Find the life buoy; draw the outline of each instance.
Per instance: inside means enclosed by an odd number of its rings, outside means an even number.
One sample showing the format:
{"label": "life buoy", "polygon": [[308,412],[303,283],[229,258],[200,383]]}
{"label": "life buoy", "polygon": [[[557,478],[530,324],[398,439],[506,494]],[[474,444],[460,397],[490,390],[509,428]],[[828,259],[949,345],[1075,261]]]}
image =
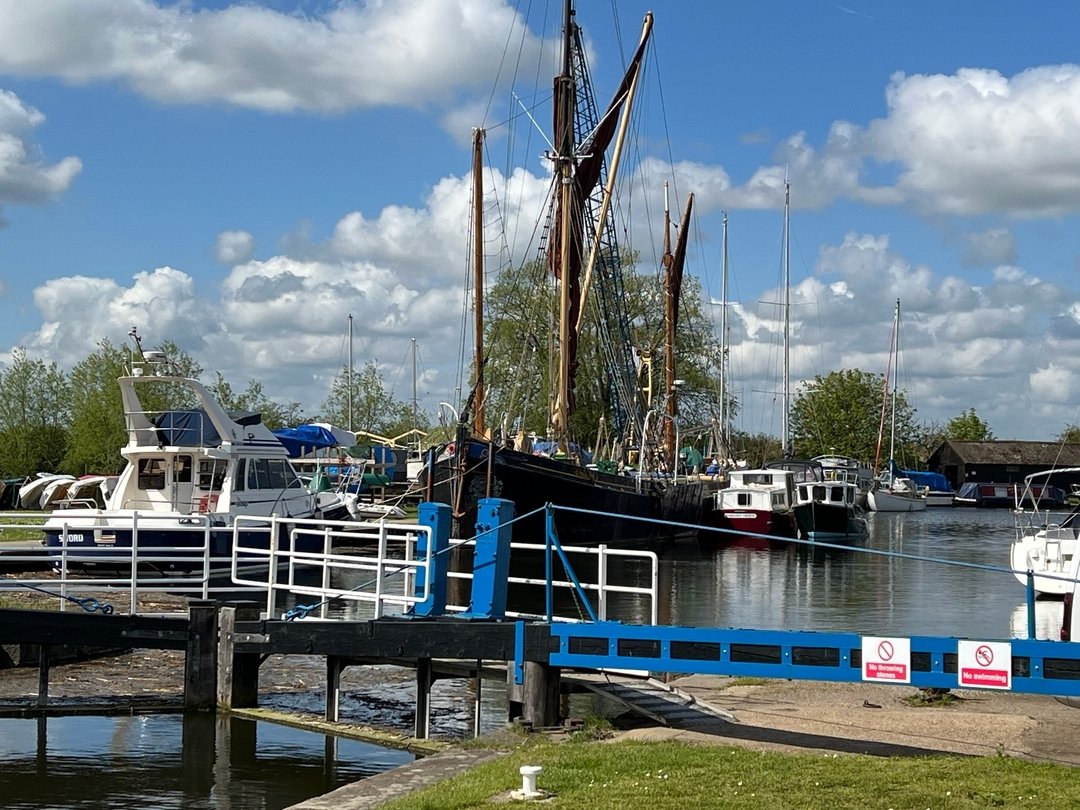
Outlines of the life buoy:
{"label": "life buoy", "polygon": [[446,449],[447,453],[451,455],[455,454],[456,450],[456,444],[452,442],[447,445]]}

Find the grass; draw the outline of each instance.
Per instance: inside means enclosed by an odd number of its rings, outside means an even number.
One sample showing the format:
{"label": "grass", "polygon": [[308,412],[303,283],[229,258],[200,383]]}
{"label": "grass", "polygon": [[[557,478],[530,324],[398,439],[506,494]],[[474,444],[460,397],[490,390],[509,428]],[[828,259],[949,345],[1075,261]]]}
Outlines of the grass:
{"label": "grass", "polygon": [[511,754],[424,790],[380,806],[387,810],[460,810],[489,807],[521,787],[520,765],[542,765],[537,787],[555,795],[542,806],[597,810],[717,808],[898,808],[1038,807],[1042,810],[1076,807],[1080,789],[1080,768],[1006,758],[954,757],[886,758],[831,754],[785,754],[719,746],[663,742],[608,742],[572,741],[557,743],[531,737]]}
{"label": "grass", "polygon": [[7,542],[13,542],[38,541],[42,539],[43,533],[39,524],[43,524],[45,519],[42,517],[32,518],[28,516],[27,518],[10,518],[0,519],[0,544]]}

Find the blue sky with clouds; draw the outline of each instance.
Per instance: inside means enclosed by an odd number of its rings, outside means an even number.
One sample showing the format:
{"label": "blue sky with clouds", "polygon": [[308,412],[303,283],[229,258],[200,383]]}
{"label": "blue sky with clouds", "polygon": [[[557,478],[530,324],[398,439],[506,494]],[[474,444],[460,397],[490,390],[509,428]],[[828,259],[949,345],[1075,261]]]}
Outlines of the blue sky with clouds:
{"label": "blue sky with clouds", "polygon": [[[357,360],[378,359],[399,398],[412,395],[405,371],[413,336],[420,346],[424,404],[454,400],[467,224],[471,126],[487,127],[489,183],[518,224],[519,254],[547,183],[541,135],[514,149],[532,127],[519,111],[529,105],[544,126],[560,3],[442,0],[167,3],[144,0],[0,0],[0,357],[16,345],[66,366],[84,356],[101,337],[117,343],[137,324],[150,343],[169,337],[240,387],[255,377],[272,396],[318,409],[342,361],[346,314],[354,313]],[[662,177],[673,173],[676,196],[697,195],[690,271],[718,298],[721,210],[729,211],[731,235],[731,384],[744,404],[740,428],[778,432],[775,381],[782,189],[785,172],[792,182],[793,375],[797,381],[843,367],[885,372],[894,300],[903,306],[901,383],[922,419],[943,422],[974,406],[999,438],[1051,439],[1079,418],[1080,74],[1074,32],[1080,29],[1080,6],[1073,3],[933,2],[592,2],[580,2],[598,96],[609,92],[650,8],[656,21],[628,171],[647,191],[627,229],[644,257],[655,255]]]}

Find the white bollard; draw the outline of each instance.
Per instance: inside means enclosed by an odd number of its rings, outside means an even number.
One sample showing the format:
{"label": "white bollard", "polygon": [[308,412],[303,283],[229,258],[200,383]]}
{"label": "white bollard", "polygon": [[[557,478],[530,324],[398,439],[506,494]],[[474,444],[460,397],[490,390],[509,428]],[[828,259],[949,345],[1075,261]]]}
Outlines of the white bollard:
{"label": "white bollard", "polygon": [[519,771],[522,777],[522,788],[520,792],[521,798],[528,799],[537,797],[542,794],[537,788],[537,776],[542,770],[542,766],[532,765],[525,765],[520,767]]}

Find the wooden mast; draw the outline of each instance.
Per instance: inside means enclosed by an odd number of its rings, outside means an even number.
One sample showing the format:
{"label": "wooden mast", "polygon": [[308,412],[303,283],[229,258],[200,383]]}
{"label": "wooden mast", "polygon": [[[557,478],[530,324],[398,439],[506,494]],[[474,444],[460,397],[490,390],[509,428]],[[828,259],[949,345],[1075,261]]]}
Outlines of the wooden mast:
{"label": "wooden mast", "polygon": [[790,277],[790,235],[789,230],[790,184],[785,177],[785,190],[783,232],[783,286],[783,389],[782,448],[785,457],[791,457],[793,453],[790,431]]}
{"label": "wooden mast", "polygon": [[665,416],[663,461],[668,471],[675,473],[678,450],[676,424],[678,414],[675,360],[679,305],[690,219],[694,196],[690,194],[680,223],[676,248],[672,251],[670,235],[670,212],[668,202],[668,183],[665,181],[665,227],[663,264],[664,270],[664,322],[665,328],[664,351],[665,399]]}
{"label": "wooden mast", "polygon": [[556,80],[559,108],[554,116],[557,126],[554,143],[555,149],[556,174],[559,179],[559,242],[560,296],[558,385],[552,415],[552,430],[560,452],[568,452],[568,430],[570,383],[570,303],[570,281],[569,277],[573,192],[574,113],[576,104],[575,89],[571,68],[572,26],[572,1],[565,0],[561,74]]}
{"label": "wooden mast", "polygon": [[475,348],[474,361],[474,387],[473,428],[476,436],[484,436],[486,432],[484,416],[485,396],[484,383],[484,334],[483,311],[484,277],[484,243],[482,157],[485,130],[478,127],[473,130],[473,218],[474,224],[473,243]]}

